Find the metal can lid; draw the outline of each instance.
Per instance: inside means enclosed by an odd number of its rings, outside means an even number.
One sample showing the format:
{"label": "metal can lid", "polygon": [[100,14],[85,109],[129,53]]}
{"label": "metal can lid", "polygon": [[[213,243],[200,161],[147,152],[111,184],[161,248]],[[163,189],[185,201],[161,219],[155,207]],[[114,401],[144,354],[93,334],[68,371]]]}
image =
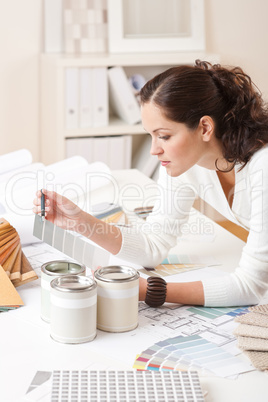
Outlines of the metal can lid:
{"label": "metal can lid", "polygon": [[80,292],[84,291],[93,290],[97,285],[96,281],[92,278],[87,277],[83,276],[73,275],[68,275],[64,276],[58,277],[51,281],[50,284],[51,288],[64,292]]}
{"label": "metal can lid", "polygon": [[108,266],[97,269],[94,274],[95,278],[96,279],[101,281],[117,283],[124,282],[132,281],[138,279],[140,275],[138,271],[135,269],[131,267],[125,266]]}
{"label": "metal can lid", "polygon": [[85,273],[85,265],[66,260],[54,260],[56,261],[51,261],[46,263],[41,266],[41,271],[47,275],[55,276],[64,275],[73,275],[78,274]]}

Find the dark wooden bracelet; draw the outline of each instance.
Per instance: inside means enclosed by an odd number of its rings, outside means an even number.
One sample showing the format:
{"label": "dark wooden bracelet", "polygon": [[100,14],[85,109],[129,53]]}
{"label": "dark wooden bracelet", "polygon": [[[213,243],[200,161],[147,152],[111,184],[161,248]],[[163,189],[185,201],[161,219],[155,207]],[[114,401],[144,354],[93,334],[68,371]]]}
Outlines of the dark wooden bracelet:
{"label": "dark wooden bracelet", "polygon": [[147,280],[147,289],[145,299],[145,303],[151,307],[158,307],[162,305],[165,302],[167,289],[166,288],[166,282],[163,278],[159,277],[148,277]]}

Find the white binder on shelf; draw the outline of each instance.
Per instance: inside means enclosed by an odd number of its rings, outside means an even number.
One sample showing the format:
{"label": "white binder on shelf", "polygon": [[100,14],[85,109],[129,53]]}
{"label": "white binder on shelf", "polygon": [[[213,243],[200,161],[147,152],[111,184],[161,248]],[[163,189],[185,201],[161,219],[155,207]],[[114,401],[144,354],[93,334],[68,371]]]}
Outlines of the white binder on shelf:
{"label": "white binder on shelf", "polygon": [[103,137],[98,137],[73,138],[71,138],[66,140],[66,157],[69,157],[77,155],[82,156],[90,163],[97,162],[95,161],[103,162],[108,164],[108,142],[107,137]]}
{"label": "white binder on shelf", "polygon": [[108,90],[108,86],[107,69],[104,67],[99,67],[97,68],[92,68],[93,80],[93,89],[92,93],[93,101],[93,117],[94,127],[107,126],[109,123],[109,105]]}
{"label": "white binder on shelf", "polygon": [[113,170],[120,169],[131,169],[132,149],[132,135],[121,135],[117,136],[110,137],[109,142],[109,163]]}
{"label": "white binder on shelf", "polygon": [[66,157],[68,158],[77,155],[83,156],[89,163],[98,162],[104,162],[109,168],[114,170],[119,169],[127,169],[131,168],[132,139],[132,137],[127,135],[120,136],[97,137],[77,138],[70,138],[66,139]]}
{"label": "white binder on shelf", "polygon": [[93,103],[93,70],[90,68],[81,68],[79,72],[79,92],[80,90],[79,97],[79,128],[87,128],[92,127],[94,123]]}
{"label": "white binder on shelf", "polygon": [[140,108],[136,98],[132,91],[132,89],[127,77],[123,68],[119,66],[108,69],[108,75],[110,96],[110,100],[111,106],[115,114],[116,114],[124,121],[129,124],[135,124],[141,121]]}
{"label": "white binder on shelf", "polygon": [[91,158],[92,158],[96,161],[100,161],[108,164],[109,162],[109,137],[93,137],[92,139],[91,154]]}
{"label": "white binder on shelf", "polygon": [[150,154],[151,142],[151,137],[148,133],[145,138],[144,141],[140,147],[136,152],[133,159],[133,168],[135,168],[139,170],[149,177],[151,177],[159,164],[159,161],[157,157]]}
{"label": "white binder on shelf", "polygon": [[62,23],[62,15],[63,11],[62,6],[62,0],[45,0],[44,3],[44,49],[45,53],[61,53],[63,50],[63,41],[62,34],[63,30]]}
{"label": "white binder on shelf", "polygon": [[88,161],[90,160],[89,155],[91,151],[90,146],[88,139],[89,138],[68,138],[65,142],[65,150],[66,158],[67,158],[78,155],[84,158]]}
{"label": "white binder on shelf", "polygon": [[78,114],[79,108],[79,70],[76,68],[67,68],[65,71],[65,125],[67,130],[78,129],[79,125],[79,112]]}

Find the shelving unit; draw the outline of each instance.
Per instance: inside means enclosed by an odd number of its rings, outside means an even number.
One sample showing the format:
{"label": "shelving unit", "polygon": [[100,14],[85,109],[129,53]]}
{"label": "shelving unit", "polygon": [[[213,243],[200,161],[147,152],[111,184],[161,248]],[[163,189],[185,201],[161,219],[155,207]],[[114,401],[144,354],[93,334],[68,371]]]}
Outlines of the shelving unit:
{"label": "shelving unit", "polygon": [[219,60],[218,55],[199,52],[184,52],[177,53],[152,53],[130,54],[110,54],[78,55],[56,54],[45,54],[41,56],[41,143],[40,158],[43,163],[50,164],[65,158],[65,141],[69,138],[78,138],[82,137],[124,135],[131,135],[133,136],[145,134],[144,130],[141,124],[129,125],[114,116],[110,116],[109,125],[102,127],[92,127],[85,129],[66,130],[64,117],[65,95],[64,80],[66,68],[73,68],[107,67],[120,66],[124,68],[128,76],[137,73],[143,74],[146,79],[150,78],[171,66],[182,64],[193,64],[196,59],[208,60],[216,64]]}

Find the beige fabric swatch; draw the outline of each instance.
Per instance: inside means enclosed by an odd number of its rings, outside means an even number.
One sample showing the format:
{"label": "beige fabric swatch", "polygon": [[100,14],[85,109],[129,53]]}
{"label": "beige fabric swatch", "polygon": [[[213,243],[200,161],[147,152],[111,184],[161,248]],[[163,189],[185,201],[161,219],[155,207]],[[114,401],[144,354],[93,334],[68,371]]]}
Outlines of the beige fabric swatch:
{"label": "beige fabric swatch", "polygon": [[237,328],[233,331],[233,334],[236,336],[244,336],[248,337],[259,338],[268,339],[268,328],[259,326],[244,324],[239,324]]}
{"label": "beige fabric swatch", "polygon": [[243,350],[260,351],[268,351],[268,339],[256,338],[240,336],[238,336],[237,346],[241,349]]}
{"label": "beige fabric swatch", "polygon": [[267,352],[257,351],[245,351],[245,353],[249,358],[254,367],[260,370],[267,370],[268,368],[268,354]]}
{"label": "beige fabric swatch", "polygon": [[254,325],[268,328],[268,316],[265,315],[260,313],[254,312],[249,312],[251,313],[244,314],[235,318],[235,321],[241,323],[250,325]]}
{"label": "beige fabric swatch", "polygon": [[250,307],[249,310],[252,312],[256,312],[261,314],[265,314],[268,315],[268,304],[264,305],[259,305]]}
{"label": "beige fabric swatch", "polygon": [[268,304],[264,305],[260,305],[249,307],[249,313],[236,317],[235,321],[240,323],[233,333],[237,338],[237,346],[247,355],[254,367],[260,370],[268,370]]}

